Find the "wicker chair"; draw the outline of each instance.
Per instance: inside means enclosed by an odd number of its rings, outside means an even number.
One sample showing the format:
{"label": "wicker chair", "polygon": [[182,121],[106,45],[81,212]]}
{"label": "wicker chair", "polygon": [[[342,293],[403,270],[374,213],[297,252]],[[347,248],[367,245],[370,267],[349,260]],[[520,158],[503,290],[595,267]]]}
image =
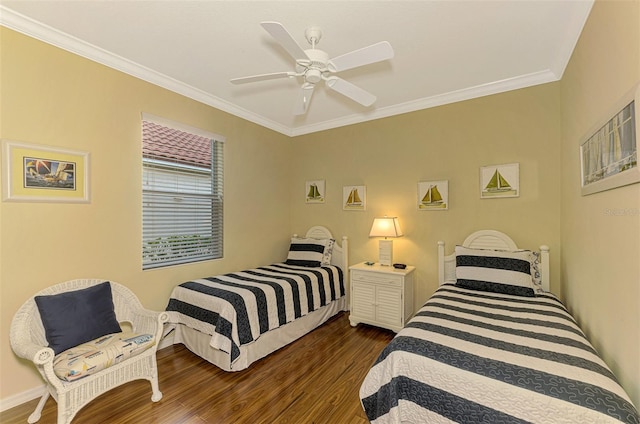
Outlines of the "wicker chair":
{"label": "wicker chair", "polygon": [[150,380],[152,391],[151,401],[157,402],[163,397],[159,389],[156,356],[156,350],[162,334],[163,324],[167,319],[167,314],[146,310],[131,290],[117,283],[110,281],[117,322],[129,324],[134,332],[150,334],[155,335],[155,345],[142,353],[86,377],[70,382],[63,381],[56,376],[53,369],[54,351],[48,345],[37,305],[34,300],[35,296],[56,294],[86,288],[107,281],[99,279],[80,279],[58,284],[41,291],[25,302],[15,314],[11,325],[10,338],[12,348],[18,356],[32,361],[46,382],[44,393],[35,410],[28,418],[28,423],[34,423],[39,420],[46,401],[50,395],[58,402],[58,424],[69,423],[81,408],[100,395],[122,384],[139,379]]}

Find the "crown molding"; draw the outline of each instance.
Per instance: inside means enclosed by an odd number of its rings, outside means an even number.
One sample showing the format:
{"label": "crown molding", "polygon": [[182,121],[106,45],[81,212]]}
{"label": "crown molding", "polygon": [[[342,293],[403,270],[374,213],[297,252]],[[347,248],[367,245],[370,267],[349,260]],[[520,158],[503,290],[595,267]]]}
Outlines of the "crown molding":
{"label": "crown molding", "polygon": [[[288,127],[259,115],[184,83],[100,48],[0,5],[0,25],[11,29],[83,57],[210,106],[261,126],[291,137],[332,129],[448,104],[559,80],[570,56],[567,52],[571,52],[575,44],[568,43],[554,71],[549,69],[460,90],[441,94],[397,105],[375,109],[366,113],[354,114],[342,118],[296,127]],[[574,25],[583,25],[592,7],[587,7],[582,20],[577,18]]]}
{"label": "crown molding", "polygon": [[[554,64],[551,68],[560,80],[563,76],[564,72],[570,60],[581,35],[582,31],[591,12],[594,2],[595,1],[585,1],[577,4],[584,6],[580,14],[572,15],[573,19],[565,25],[567,30],[565,31],[566,37],[565,42],[561,44]],[[568,37],[573,33],[573,38]]]}
{"label": "crown molding", "polygon": [[360,114],[300,127],[293,129],[291,136],[298,136],[311,133],[388,117],[472,99],[552,82],[560,80],[558,76],[550,70],[546,70],[537,72],[455,91],[436,95],[426,98],[378,109],[366,115]]}
{"label": "crown molding", "polygon": [[216,108],[233,115],[289,136],[291,135],[291,129],[276,122],[255,114],[203,91],[117,55],[37,21],[16,12],[0,4],[0,25],[1,25],[36,39],[132,76]]}

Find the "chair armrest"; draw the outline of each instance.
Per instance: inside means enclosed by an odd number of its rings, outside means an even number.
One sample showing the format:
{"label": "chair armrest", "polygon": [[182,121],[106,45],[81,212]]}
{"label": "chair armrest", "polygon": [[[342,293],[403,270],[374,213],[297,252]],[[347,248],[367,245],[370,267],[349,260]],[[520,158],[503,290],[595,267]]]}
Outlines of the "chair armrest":
{"label": "chair armrest", "polygon": [[24,359],[30,360],[36,367],[47,382],[60,391],[63,387],[63,382],[57,378],[53,370],[53,363],[55,355],[54,351],[49,347],[41,346],[23,337],[12,338],[12,347],[16,355]]}
{"label": "chair armrest", "polygon": [[12,347],[15,353],[20,357],[31,361],[35,364],[41,366],[48,362],[52,363],[55,355],[53,349],[46,346],[42,346],[32,342],[25,338],[21,338],[12,343]]}
{"label": "chair armrest", "polygon": [[39,349],[31,359],[36,365],[43,366],[48,363],[53,367],[53,362],[55,355],[54,350],[48,347]]}
{"label": "chair armrest", "polygon": [[154,334],[159,342],[163,329],[163,324],[168,321],[168,314],[165,312],[158,312],[145,309],[136,309],[132,314],[132,319],[131,323],[133,331],[141,333],[147,333]]}
{"label": "chair armrest", "polygon": [[30,329],[27,323],[32,317],[32,311],[26,310],[23,306],[16,314],[11,324],[10,333],[10,344],[15,354],[20,357],[31,361],[38,365],[42,365],[48,361],[53,362],[54,353],[52,349],[43,344],[37,343],[32,339]]}

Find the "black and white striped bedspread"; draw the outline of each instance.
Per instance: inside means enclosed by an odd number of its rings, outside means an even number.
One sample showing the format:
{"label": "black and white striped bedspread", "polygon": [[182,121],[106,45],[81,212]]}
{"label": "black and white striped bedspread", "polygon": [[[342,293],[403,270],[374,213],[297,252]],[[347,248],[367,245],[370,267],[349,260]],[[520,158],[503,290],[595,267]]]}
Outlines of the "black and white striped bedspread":
{"label": "black and white striped bedspread", "polygon": [[371,423],[480,422],[503,423],[638,423],[640,419],[637,411],[607,366],[599,357],[562,304],[551,294],[530,298],[468,290],[445,283],[436,292],[384,350],[371,368],[360,389],[360,399]]}
{"label": "black and white striped bedspread", "polygon": [[325,266],[314,268],[277,264],[268,266],[186,282],[174,288],[167,307],[169,318],[169,324],[182,324],[212,336],[210,346],[230,354],[230,364],[235,362],[239,355],[239,347],[250,343],[258,339],[260,335],[310,313],[345,295],[345,291],[342,270],[335,266]]}

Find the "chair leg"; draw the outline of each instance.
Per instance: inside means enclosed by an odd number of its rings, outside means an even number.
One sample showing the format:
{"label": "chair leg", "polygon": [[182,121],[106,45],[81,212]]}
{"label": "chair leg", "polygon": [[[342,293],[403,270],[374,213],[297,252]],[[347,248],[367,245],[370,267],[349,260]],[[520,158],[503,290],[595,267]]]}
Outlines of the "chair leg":
{"label": "chair leg", "polygon": [[57,424],[70,424],[78,409],[77,405],[73,404],[70,400],[70,393],[66,392],[58,395],[57,416]]}
{"label": "chair leg", "polygon": [[158,378],[156,377],[149,380],[151,384],[152,391],[152,395],[151,399],[154,403],[160,401],[163,396],[162,392],[159,389]]}
{"label": "chair leg", "polygon": [[41,418],[41,414],[46,402],[50,396],[50,394],[47,388],[45,386],[44,392],[38,403],[35,410],[34,411],[28,418],[28,422],[29,424],[33,424],[37,422]]}

